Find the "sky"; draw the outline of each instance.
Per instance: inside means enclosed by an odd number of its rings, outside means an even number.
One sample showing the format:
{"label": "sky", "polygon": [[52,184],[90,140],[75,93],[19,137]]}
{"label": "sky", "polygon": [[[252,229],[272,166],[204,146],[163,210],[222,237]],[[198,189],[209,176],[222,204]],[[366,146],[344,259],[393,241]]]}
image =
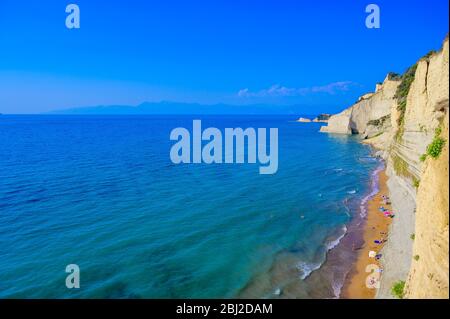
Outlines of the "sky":
{"label": "sky", "polygon": [[[29,1],[0,0],[0,113],[24,114],[44,112],[74,107],[101,105],[137,105],[143,102],[171,101],[207,104],[221,103],[241,105],[252,104],[290,105],[297,104],[311,107],[311,113],[319,112],[325,106],[340,110],[352,104],[360,95],[374,90],[375,83],[382,81],[389,71],[400,73],[432,49],[439,49],[448,29],[448,0],[343,0],[339,1],[319,0],[302,1],[272,0],[147,1],[139,0],[77,0]],[[80,29],[68,29],[64,23],[68,14],[64,11],[69,3],[76,3],[80,9]],[[365,24],[367,14],[364,9],[372,2],[380,7],[380,29],[368,29]]]}

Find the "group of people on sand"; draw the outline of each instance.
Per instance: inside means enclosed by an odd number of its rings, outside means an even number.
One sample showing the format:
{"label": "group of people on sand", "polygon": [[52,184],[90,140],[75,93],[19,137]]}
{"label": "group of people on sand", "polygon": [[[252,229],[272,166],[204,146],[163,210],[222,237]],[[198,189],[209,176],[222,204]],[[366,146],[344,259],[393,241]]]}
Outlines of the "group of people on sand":
{"label": "group of people on sand", "polygon": [[[395,216],[392,211],[388,209],[383,206],[379,206],[379,211],[384,214],[384,216],[392,218]],[[381,245],[388,241],[387,240],[386,238],[388,234],[385,232],[380,232],[380,234],[381,238],[379,239],[374,240],[374,244]],[[382,256],[382,254],[377,252],[373,250],[372,250],[370,251],[369,252],[369,258],[373,258],[378,261]],[[385,195],[381,195],[381,201],[382,205],[391,205],[391,203],[389,197]],[[377,271],[381,273],[384,270],[380,267]],[[373,280],[377,280],[379,279],[373,278],[371,279]]]}
{"label": "group of people on sand", "polygon": [[[393,212],[383,206],[380,206],[379,209],[380,212],[384,214],[385,217],[389,217],[392,218],[395,216]],[[384,232],[380,232],[380,236],[381,235],[384,236],[379,240],[374,240],[374,243],[378,245],[380,245],[386,242],[388,240],[383,237],[388,235]],[[389,197],[385,195],[382,195],[382,203],[385,205],[390,205],[391,203]]]}
{"label": "group of people on sand", "polygon": [[392,204],[391,203],[389,197],[385,195],[382,195],[382,200],[383,204],[388,205]]}
{"label": "group of people on sand", "polygon": [[[384,214],[385,217],[388,217],[393,218],[395,216],[393,212],[387,209],[383,206],[380,206],[379,209],[380,212]],[[382,198],[382,203],[385,205],[389,205],[391,204],[390,200],[388,196],[383,195]]]}

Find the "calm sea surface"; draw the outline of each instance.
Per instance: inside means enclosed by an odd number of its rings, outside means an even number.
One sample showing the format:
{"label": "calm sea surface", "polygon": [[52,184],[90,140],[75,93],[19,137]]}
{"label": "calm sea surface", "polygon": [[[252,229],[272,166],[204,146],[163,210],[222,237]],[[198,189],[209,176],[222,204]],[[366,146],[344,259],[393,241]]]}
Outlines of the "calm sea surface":
{"label": "calm sea surface", "polygon": [[[370,192],[371,173],[379,165],[370,155],[370,149],[360,144],[354,137],[334,136],[319,133],[320,123],[305,124],[293,122],[296,117],[278,116],[14,116],[1,115],[0,120],[0,298],[145,298],[300,297],[332,297],[339,283],[331,276],[322,276],[313,283],[308,283],[337,245],[355,215],[359,215],[361,199]],[[192,119],[201,119],[203,128],[212,126],[222,129],[226,127],[275,127],[279,129],[279,167],[276,175],[259,175],[258,164],[173,165],[168,154],[174,142],[169,140],[170,131],[176,127],[192,128]],[[81,288],[69,290],[65,285],[65,266],[76,263],[81,268]]]}

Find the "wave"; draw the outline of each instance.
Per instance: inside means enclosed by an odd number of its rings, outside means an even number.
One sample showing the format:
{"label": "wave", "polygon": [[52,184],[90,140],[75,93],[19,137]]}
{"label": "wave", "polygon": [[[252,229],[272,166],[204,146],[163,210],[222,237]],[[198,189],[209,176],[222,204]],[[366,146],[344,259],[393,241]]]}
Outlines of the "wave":
{"label": "wave", "polygon": [[323,261],[315,263],[311,263],[305,262],[302,261],[297,263],[297,269],[301,272],[300,279],[304,280],[305,279],[310,276],[311,273],[316,270],[320,269],[320,268],[326,260],[326,255],[327,253],[338,245],[342,239],[347,233],[347,229],[346,225],[342,225],[341,232],[337,238],[332,240],[325,244],[326,250],[325,255]]}
{"label": "wave", "polygon": [[[339,298],[340,296],[341,290],[343,286],[344,282],[343,280],[331,280],[331,284],[333,292],[335,296],[335,298]],[[342,234],[336,239],[328,243],[327,247],[328,251],[336,247],[347,233],[348,229],[347,229],[346,225],[343,225],[342,230]]]}
{"label": "wave", "polygon": [[340,175],[344,173],[345,173],[343,168],[329,168],[324,171],[324,175],[330,175],[335,174]]}
{"label": "wave", "polygon": [[369,194],[364,197],[361,201],[360,208],[360,214],[361,218],[362,218],[366,217],[367,213],[367,204],[370,199],[376,195],[379,191],[379,174],[384,168],[384,164],[381,164],[372,172],[371,177],[371,190]]}
{"label": "wave", "polygon": [[298,262],[297,265],[297,269],[301,272],[300,279],[304,280],[305,279],[314,271],[318,269],[322,266],[323,262],[316,263]]}
{"label": "wave", "polygon": [[[325,244],[326,251],[322,262],[306,262],[302,261],[297,263],[297,268],[300,272],[300,279],[304,280],[310,276],[313,272],[321,268],[321,267],[326,260],[326,255],[328,252],[336,247],[347,233],[348,228],[344,225],[342,228],[341,232],[336,239],[334,239]],[[360,207],[360,215],[363,219],[367,214],[367,204],[369,200],[379,192],[379,173],[385,168],[382,161],[381,164],[372,172],[371,177],[371,181],[370,192],[361,200]],[[332,288],[335,298],[339,298],[344,281],[337,280],[335,281],[333,280],[331,284]],[[358,191],[354,190],[351,190],[346,193],[350,194],[354,194]]]}
{"label": "wave", "polygon": [[[370,192],[361,200],[360,205],[360,217],[362,218],[366,217],[367,213],[367,205],[368,201],[376,195],[379,191],[379,173],[385,168],[384,164],[381,160],[380,164],[376,168],[371,174],[371,181]],[[344,275],[342,280],[338,280],[336,279],[331,281],[332,288],[335,298],[340,298],[341,292],[348,272]]]}
{"label": "wave", "polygon": [[342,238],[346,235],[347,231],[347,229],[346,225],[343,225],[342,230],[341,228],[342,232],[336,239],[331,241],[326,245],[327,249],[327,252],[332,249],[336,247],[340,242]]}

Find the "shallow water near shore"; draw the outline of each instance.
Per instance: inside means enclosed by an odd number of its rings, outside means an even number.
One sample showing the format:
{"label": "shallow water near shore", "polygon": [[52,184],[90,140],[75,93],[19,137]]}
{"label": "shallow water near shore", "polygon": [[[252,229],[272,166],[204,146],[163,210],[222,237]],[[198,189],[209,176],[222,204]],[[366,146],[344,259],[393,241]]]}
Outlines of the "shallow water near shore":
{"label": "shallow water near shore", "polygon": [[[352,255],[348,250],[339,250],[340,242],[348,241],[349,228],[361,212],[361,202],[371,191],[371,174],[379,164],[370,154],[370,148],[359,143],[356,137],[320,134],[318,123],[297,123],[289,116],[4,116],[0,121],[0,297],[53,298],[175,298],[270,297],[303,298],[332,297],[337,296]],[[169,140],[170,131],[176,127],[192,128],[192,119],[201,119],[203,127],[279,128],[279,167],[276,175],[262,175],[258,173],[259,164],[173,165],[168,154],[174,142]],[[81,271],[81,290],[68,290],[65,286],[65,266],[72,263],[79,264]]]}

